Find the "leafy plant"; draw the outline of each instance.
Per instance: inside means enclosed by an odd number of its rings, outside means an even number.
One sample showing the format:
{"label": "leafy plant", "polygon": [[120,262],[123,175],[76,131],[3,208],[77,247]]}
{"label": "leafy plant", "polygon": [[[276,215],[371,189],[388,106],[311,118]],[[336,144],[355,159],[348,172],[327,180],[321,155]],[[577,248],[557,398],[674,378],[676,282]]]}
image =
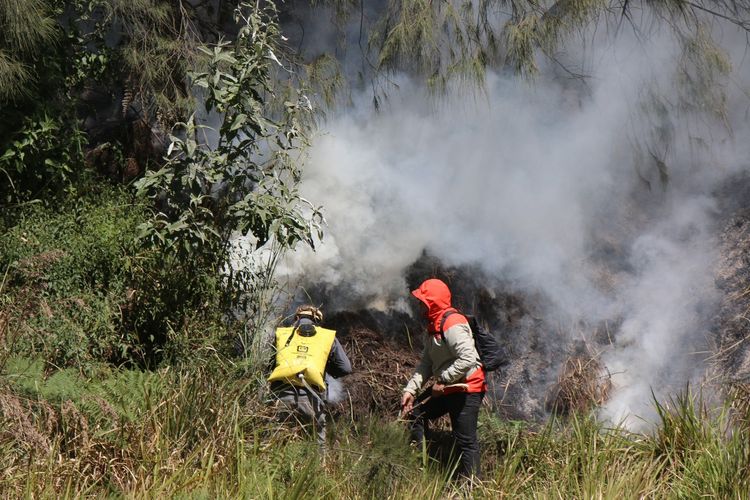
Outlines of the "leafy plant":
{"label": "leafy plant", "polygon": [[[148,173],[136,185],[139,194],[153,200],[157,208],[152,221],[142,226],[142,238],[186,259],[221,251],[225,257],[230,239],[236,234],[253,235],[259,248],[272,238],[289,248],[302,241],[313,246],[313,233],[321,219],[318,211],[298,195],[295,187],[301,176],[293,156],[306,144],[302,115],[312,112],[309,101],[300,92],[293,101],[285,101],[280,116],[272,116],[270,106],[275,96],[272,64],[284,69],[276,54],[279,50],[274,42],[279,33],[273,17],[276,12],[270,7],[265,10],[251,10],[246,18],[239,9],[237,18],[245,22],[234,43],[223,41],[211,48],[200,47],[209,58],[208,71],[194,74],[194,86],[204,90],[206,113],[217,112],[223,116],[216,144],[200,136],[205,127],[195,125],[194,115],[186,122],[177,125],[168,150],[170,157],[163,168]],[[301,205],[307,205],[312,211],[309,217],[302,212]]]}
{"label": "leafy plant", "polygon": [[[188,275],[199,274],[190,270],[212,269],[226,277],[220,284],[225,294],[225,311],[234,310],[246,294],[271,285],[268,279],[278,254],[300,243],[314,245],[314,234],[319,237],[323,220],[320,210],[299,195],[297,187],[301,174],[299,164],[301,153],[307,143],[305,132],[312,106],[305,95],[293,85],[283,88],[283,81],[294,83],[294,73],[283,62],[275,9],[271,3],[262,9],[243,3],[235,13],[241,26],[234,42],[220,41],[215,46],[199,48],[208,59],[206,70],[192,75],[193,86],[202,91],[205,113],[218,113],[222,121],[217,131],[195,123],[195,113],[188,121],[178,124],[170,136],[169,156],[163,168],[148,172],[136,185],[138,195],[150,199],[155,207],[152,218],[141,226],[140,238]],[[269,273],[255,273],[234,259],[234,238],[244,236],[257,249],[265,246],[272,253]],[[283,91],[285,99],[277,106]]]}
{"label": "leafy plant", "polygon": [[62,13],[56,2],[49,0],[23,0],[18,2],[3,2],[0,6],[0,29],[5,35],[0,42],[0,105],[3,111],[3,119],[0,123],[0,185],[0,203],[6,206],[35,201],[52,204],[61,195],[71,192],[81,180],[86,180],[83,164],[83,156],[86,139],[76,114],[76,100],[73,96],[75,89],[69,82],[74,62],[86,51],[85,42],[65,32],[57,18]]}
{"label": "leafy plant", "polygon": [[0,190],[3,197],[2,202],[8,204],[19,201],[37,199],[46,193],[60,193],[74,189],[75,182],[82,173],[79,169],[83,159],[83,145],[86,137],[77,126],[64,123],[66,118],[55,113],[42,112],[42,114],[26,118],[21,128],[0,155],[0,174],[7,178],[7,188]]}
{"label": "leafy plant", "polygon": [[137,261],[135,240],[137,224],[143,220],[143,208],[132,203],[131,195],[120,189],[104,188],[97,192],[88,192],[85,197],[72,199],[53,210],[37,203],[18,213],[20,219],[6,231],[0,243],[0,266],[8,271],[3,293],[13,298],[5,310],[14,339],[4,347],[29,354],[35,353],[60,366],[84,367],[90,363],[105,360],[116,362],[128,360],[136,346],[128,331],[121,329],[123,314],[132,307],[127,285],[132,282],[133,261]]}

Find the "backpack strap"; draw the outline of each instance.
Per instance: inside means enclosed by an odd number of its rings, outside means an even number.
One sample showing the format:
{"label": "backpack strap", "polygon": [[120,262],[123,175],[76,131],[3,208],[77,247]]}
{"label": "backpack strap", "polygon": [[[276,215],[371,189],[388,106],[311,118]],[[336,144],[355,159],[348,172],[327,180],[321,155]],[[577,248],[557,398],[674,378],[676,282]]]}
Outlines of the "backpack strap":
{"label": "backpack strap", "polygon": [[[312,336],[316,334],[316,330],[314,325],[308,325],[310,324],[303,325],[299,325],[299,322],[295,323],[291,333],[287,339],[284,347],[288,347],[292,339],[297,331],[301,331],[303,336]],[[306,332],[310,332],[309,331],[313,332],[310,335],[306,335]],[[309,326],[313,329],[310,330],[305,328]]]}
{"label": "backpack strap", "polygon": [[439,333],[441,337],[441,341],[445,341],[444,329],[444,325],[449,315],[460,313],[455,309],[451,309],[447,311],[446,311],[443,316],[441,320]]}
{"label": "backpack strap", "polygon": [[288,347],[298,327],[299,326],[295,326],[292,330],[291,334],[289,336],[286,341],[285,346],[286,347]]}

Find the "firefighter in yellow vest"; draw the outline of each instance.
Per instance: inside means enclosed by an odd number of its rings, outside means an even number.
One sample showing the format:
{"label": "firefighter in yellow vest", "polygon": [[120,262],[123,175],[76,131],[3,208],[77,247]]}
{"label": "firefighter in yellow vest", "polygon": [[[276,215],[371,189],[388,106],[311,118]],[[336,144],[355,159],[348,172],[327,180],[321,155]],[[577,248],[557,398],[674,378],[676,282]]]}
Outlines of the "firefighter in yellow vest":
{"label": "firefighter in yellow vest", "polygon": [[271,392],[280,403],[287,418],[296,417],[307,426],[311,425],[316,433],[319,445],[324,448],[326,435],[326,424],[325,403],[327,399],[326,375],[337,378],[350,374],[352,370],[351,363],[335,335],[335,331],[320,327],[323,317],[321,310],[311,305],[303,305],[296,310],[294,322],[290,327],[277,328],[275,334],[275,367],[268,379],[271,384]]}

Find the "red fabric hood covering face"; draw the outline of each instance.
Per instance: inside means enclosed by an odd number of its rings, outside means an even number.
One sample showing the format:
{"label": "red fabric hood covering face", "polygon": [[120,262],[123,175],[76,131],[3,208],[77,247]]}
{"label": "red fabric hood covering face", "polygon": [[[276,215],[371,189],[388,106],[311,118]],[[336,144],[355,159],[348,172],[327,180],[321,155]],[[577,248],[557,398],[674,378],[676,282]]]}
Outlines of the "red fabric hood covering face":
{"label": "red fabric hood covering face", "polygon": [[451,309],[451,294],[447,285],[442,281],[438,279],[428,279],[422,283],[419,287],[410,293],[427,306],[427,317],[430,323],[429,328],[430,332],[438,332],[440,329],[440,324],[443,314],[446,310]]}

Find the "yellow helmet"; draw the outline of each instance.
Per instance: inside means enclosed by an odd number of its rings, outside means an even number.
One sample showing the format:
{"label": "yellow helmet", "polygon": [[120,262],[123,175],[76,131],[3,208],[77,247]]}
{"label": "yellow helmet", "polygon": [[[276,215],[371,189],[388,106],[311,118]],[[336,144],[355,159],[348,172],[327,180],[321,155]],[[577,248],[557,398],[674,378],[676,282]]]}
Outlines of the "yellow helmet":
{"label": "yellow helmet", "polygon": [[295,317],[298,318],[306,317],[312,319],[316,323],[322,323],[323,319],[323,315],[321,310],[315,306],[309,305],[302,305],[297,308],[295,313]]}

